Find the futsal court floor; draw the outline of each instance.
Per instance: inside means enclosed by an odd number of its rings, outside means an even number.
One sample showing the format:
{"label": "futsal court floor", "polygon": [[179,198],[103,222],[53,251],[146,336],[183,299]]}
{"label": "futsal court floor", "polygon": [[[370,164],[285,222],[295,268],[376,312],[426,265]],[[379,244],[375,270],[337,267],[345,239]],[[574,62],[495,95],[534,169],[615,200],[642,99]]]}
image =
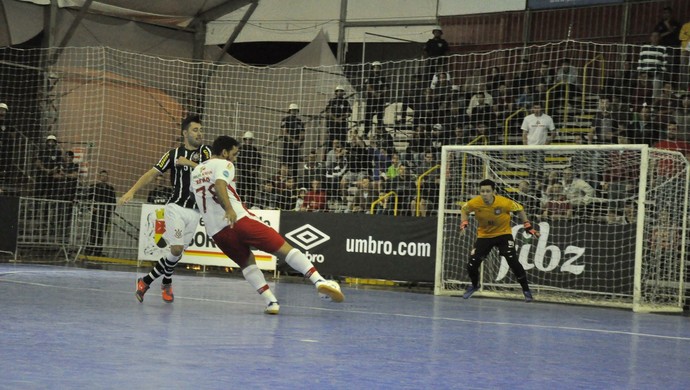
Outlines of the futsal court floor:
{"label": "futsal court floor", "polygon": [[0,263],[0,389],[417,389],[690,389],[690,318],[679,315],[638,314],[625,310],[477,298],[438,297],[428,294],[342,287],[347,300],[340,304],[322,301],[309,283],[270,282],[282,305],[278,316],[263,315],[263,301],[242,278],[231,277],[180,275],[174,278],[175,303],[166,304],[161,299],[157,280],[141,304],[134,298],[135,271],[111,271],[69,267]]}

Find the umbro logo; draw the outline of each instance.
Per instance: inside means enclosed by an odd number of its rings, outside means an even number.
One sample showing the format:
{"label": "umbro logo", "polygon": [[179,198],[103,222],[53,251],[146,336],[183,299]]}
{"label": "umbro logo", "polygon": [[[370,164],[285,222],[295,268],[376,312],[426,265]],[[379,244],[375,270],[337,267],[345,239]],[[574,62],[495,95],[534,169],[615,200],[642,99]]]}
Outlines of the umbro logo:
{"label": "umbro logo", "polygon": [[286,238],[292,241],[303,249],[308,250],[330,240],[330,236],[321,231],[309,224],[306,224],[285,234]]}

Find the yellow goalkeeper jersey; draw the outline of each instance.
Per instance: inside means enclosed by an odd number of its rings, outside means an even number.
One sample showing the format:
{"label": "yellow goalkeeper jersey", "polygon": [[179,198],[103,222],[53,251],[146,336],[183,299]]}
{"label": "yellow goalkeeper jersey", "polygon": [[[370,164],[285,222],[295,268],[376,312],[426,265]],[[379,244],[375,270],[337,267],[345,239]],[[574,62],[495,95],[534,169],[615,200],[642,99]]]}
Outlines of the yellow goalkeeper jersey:
{"label": "yellow goalkeeper jersey", "polygon": [[478,238],[491,238],[506,234],[512,234],[510,223],[511,217],[510,212],[523,211],[523,206],[516,202],[508,198],[499,195],[495,195],[492,205],[486,205],[480,196],[473,198],[462,207],[462,210],[468,213],[474,212],[476,218],[479,224],[478,231]]}

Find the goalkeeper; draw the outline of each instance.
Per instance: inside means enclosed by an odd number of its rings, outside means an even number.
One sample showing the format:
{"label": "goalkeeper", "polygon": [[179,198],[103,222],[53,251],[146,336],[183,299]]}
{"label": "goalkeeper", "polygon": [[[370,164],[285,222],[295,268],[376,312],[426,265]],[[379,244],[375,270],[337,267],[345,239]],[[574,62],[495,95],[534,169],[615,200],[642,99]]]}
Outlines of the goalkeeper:
{"label": "goalkeeper", "polygon": [[479,270],[482,262],[494,247],[498,248],[500,254],[505,257],[509,266],[522,288],[526,302],[531,302],[533,298],[528,284],[526,272],[519,262],[511,229],[510,222],[511,218],[510,213],[516,213],[519,219],[523,222],[525,231],[539,238],[539,232],[535,230],[527,218],[523,206],[512,200],[495,193],[496,185],[493,181],[486,179],[479,183],[480,195],[471,199],[461,208],[461,220],[460,229],[462,235],[469,224],[468,217],[473,211],[478,222],[477,239],[471,251],[467,269],[471,282],[463,296],[464,299],[468,299],[480,288],[479,281]]}

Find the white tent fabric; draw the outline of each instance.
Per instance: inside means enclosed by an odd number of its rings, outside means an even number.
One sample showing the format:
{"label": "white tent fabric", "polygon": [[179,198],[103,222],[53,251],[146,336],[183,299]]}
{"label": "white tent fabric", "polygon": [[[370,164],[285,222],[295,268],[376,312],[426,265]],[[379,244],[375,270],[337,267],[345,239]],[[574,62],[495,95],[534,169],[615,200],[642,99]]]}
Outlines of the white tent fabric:
{"label": "white tent fabric", "polygon": [[26,41],[37,35],[43,28],[43,7],[38,6],[30,3],[11,0],[0,0],[0,47],[18,44]]}

